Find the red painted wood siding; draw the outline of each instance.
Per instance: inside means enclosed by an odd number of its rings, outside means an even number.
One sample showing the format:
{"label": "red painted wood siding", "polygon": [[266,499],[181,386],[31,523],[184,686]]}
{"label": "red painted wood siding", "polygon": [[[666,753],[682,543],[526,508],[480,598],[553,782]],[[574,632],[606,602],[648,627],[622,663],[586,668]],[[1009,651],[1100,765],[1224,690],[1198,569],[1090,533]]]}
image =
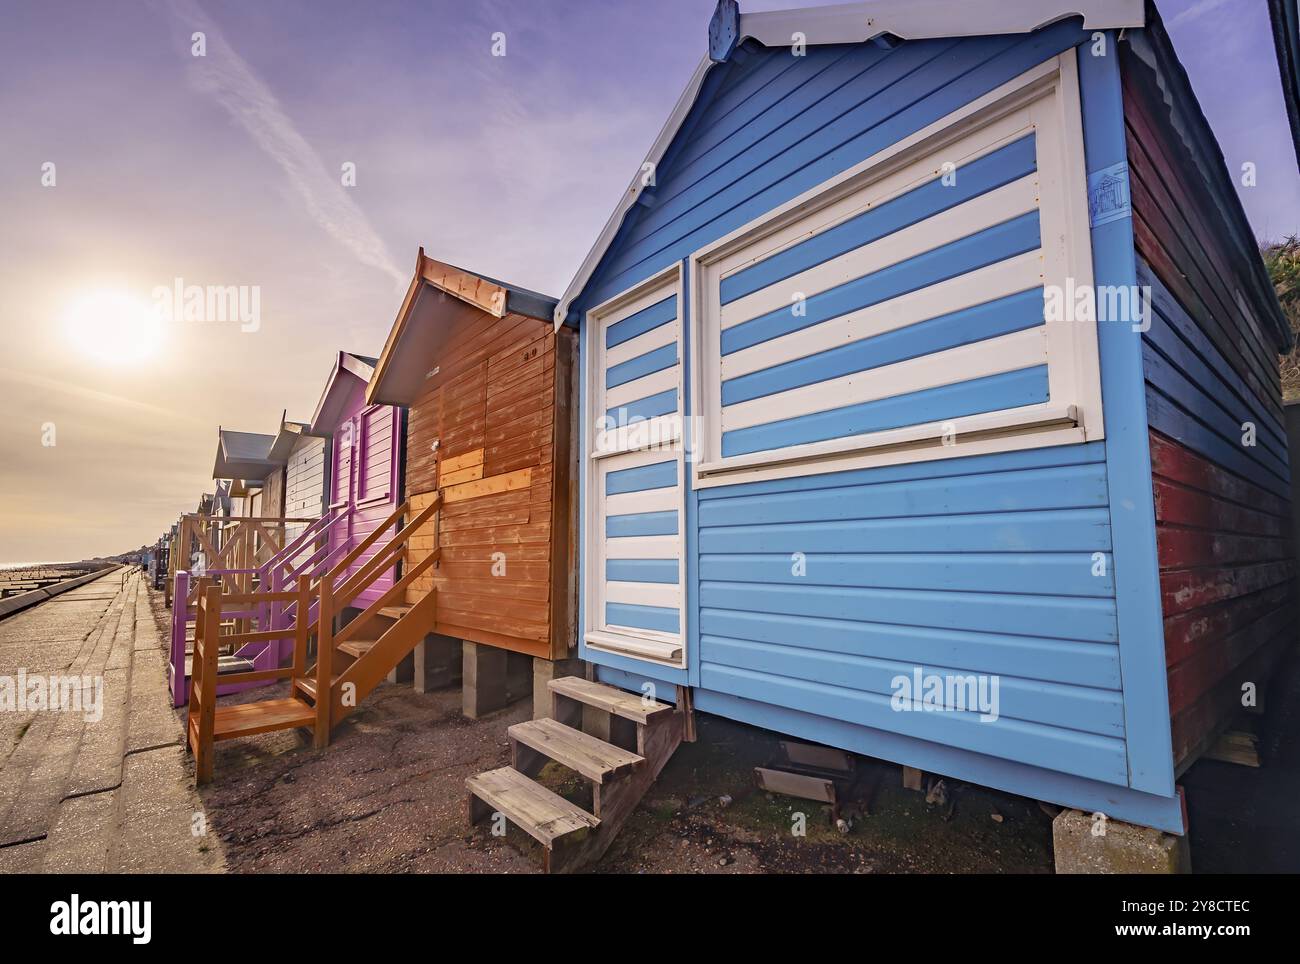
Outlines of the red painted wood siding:
{"label": "red painted wood siding", "polygon": [[1151,285],[1153,300],[1151,326],[1142,334],[1174,760],[1180,767],[1194,759],[1241,708],[1246,683],[1262,690],[1274,656],[1295,633],[1295,554],[1290,525],[1290,472],[1275,345],[1238,293],[1249,288],[1240,259],[1233,258],[1214,226],[1213,191],[1183,159],[1164,103],[1144,79],[1143,66],[1125,61],[1125,111],[1139,283]]}

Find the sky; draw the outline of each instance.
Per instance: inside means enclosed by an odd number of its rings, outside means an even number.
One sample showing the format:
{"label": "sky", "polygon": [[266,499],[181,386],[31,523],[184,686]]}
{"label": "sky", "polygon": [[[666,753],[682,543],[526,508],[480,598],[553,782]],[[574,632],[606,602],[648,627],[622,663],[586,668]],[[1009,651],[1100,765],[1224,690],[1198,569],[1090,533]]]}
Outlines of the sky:
{"label": "sky", "polygon": [[[272,433],[281,417],[310,419],[337,349],[377,355],[399,308],[420,244],[430,256],[557,296],[562,293],[634,174],[705,49],[713,0],[656,0],[652,6],[627,0],[377,0],[173,0],[0,0],[0,401],[0,563],[71,560],[122,552],[154,539],[209,489],[218,427]],[[1289,138],[1264,0],[1165,0],[1159,7],[1231,169],[1256,165],[1258,186],[1238,189],[1257,236],[1273,239],[1300,232],[1300,178]],[[242,286],[257,299],[257,319],[139,321],[158,288],[172,288],[181,285]],[[740,0],[743,12],[817,5],[796,0]],[[203,32],[206,56],[194,57],[194,32]]]}

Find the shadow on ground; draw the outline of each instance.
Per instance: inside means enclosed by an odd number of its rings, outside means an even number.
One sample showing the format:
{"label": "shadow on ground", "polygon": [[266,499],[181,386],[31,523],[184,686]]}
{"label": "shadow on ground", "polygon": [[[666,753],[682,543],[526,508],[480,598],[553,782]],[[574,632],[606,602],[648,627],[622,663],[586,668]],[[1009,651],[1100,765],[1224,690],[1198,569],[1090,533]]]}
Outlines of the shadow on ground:
{"label": "shadow on ground", "polygon": [[[513,828],[502,838],[466,825],[465,777],[509,763],[506,728],[530,716],[531,701],[523,701],[480,722],[461,717],[459,689],[423,695],[384,683],[335,732],[330,748],[318,752],[297,734],[281,732],[217,745],[215,782],[202,790],[203,799],[232,871],[479,872],[537,872],[541,855],[532,840]],[[698,743],[682,745],[595,873],[1052,873],[1051,819],[1056,807],[948,779],[937,794],[904,790],[899,766],[858,757],[859,780],[843,811],[852,824],[845,832],[833,825],[828,806],[756,790],[752,768],[774,760],[778,735],[701,713]],[[1295,871],[1300,850],[1289,804],[1300,782],[1300,687],[1294,654],[1280,673],[1263,742],[1267,766],[1259,771],[1207,761],[1196,766],[1185,777],[1192,827],[1192,864],[1198,872]],[[542,779],[555,790],[582,803],[584,788],[578,777],[551,764]],[[282,686],[242,694],[240,702],[284,695]]]}

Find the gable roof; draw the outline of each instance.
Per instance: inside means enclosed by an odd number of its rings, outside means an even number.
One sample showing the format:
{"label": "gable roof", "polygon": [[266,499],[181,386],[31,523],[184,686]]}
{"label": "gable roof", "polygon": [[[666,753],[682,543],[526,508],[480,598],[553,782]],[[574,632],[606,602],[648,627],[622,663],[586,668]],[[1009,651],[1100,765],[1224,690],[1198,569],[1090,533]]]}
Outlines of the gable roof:
{"label": "gable roof", "polygon": [[553,319],[556,329],[568,319],[571,305],[589,282],[629,213],[647,187],[642,171],[657,168],[692,109],[712,68],[726,61],[736,46],[750,38],[767,47],[791,47],[798,34],[806,45],[859,43],[878,38],[896,37],[904,40],[1028,33],[1061,20],[1082,15],[1084,29],[1098,30],[1144,26],[1144,0],[966,0],[958,5],[949,0],[875,0],[801,9],[740,14],[735,0],[720,0],[710,25],[710,50],[704,55],[641,166],[555,308]]}
{"label": "gable roof", "polygon": [[267,434],[241,432],[219,428],[219,438],[212,478],[225,480],[236,479],[264,479],[277,465],[270,457],[270,450],[275,437]]}
{"label": "gable roof", "polygon": [[338,388],[346,384],[345,373],[360,379],[363,384],[368,383],[373,374],[377,359],[341,350],[336,355],[335,361],[309,426],[310,433],[316,435],[331,435],[341,418],[346,393]]}
{"label": "gable roof", "polygon": [[555,311],[557,299],[429,258],[422,247],[418,250],[414,275],[367,388],[366,399],[368,404],[410,405],[418,397],[446,335],[456,321],[468,315],[479,315],[486,320],[517,314],[549,322]]}

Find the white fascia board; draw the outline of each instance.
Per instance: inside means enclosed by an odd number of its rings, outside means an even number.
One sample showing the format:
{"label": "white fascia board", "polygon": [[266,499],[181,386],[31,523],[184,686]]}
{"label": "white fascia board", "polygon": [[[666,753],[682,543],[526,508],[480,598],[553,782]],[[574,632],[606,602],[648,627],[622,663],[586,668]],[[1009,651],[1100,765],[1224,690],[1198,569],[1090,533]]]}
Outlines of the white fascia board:
{"label": "white fascia board", "polygon": [[908,40],[1027,33],[1063,19],[1082,15],[1085,29],[1101,30],[1144,25],[1144,0],[968,0],[962,4],[948,0],[875,0],[829,6],[741,15],[741,37],[751,37],[767,46],[789,46],[795,33],[802,33],[805,44],[857,43],[888,33]]}
{"label": "white fascia board", "polygon": [[[864,42],[882,34],[892,34],[907,40],[1026,33],[1072,16],[1082,16],[1084,29],[1102,30],[1144,26],[1144,0],[971,0],[956,4],[949,0],[874,0],[812,8],[741,15],[738,44],[751,37],[767,47],[791,46],[797,32],[808,45]],[[714,64],[705,53],[642,165],[555,308],[554,327],[558,330],[567,316],[573,301],[584,288],[615,237],[625,217],[645,188],[641,173],[647,164],[657,167],[694,104],[707,73]]]}

